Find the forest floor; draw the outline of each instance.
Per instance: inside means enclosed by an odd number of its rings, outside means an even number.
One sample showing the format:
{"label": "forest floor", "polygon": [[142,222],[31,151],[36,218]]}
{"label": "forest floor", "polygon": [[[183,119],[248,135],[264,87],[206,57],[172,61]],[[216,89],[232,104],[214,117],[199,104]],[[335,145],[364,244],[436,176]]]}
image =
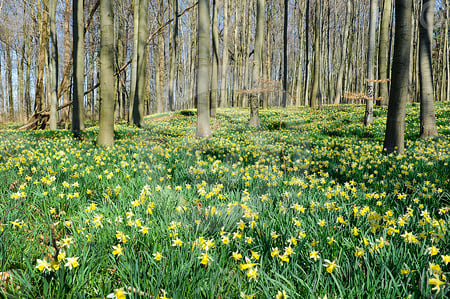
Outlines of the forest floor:
{"label": "forest floor", "polygon": [[108,149],[96,146],[97,127],[90,127],[83,133],[82,140],[73,139],[69,131],[35,131],[19,132],[7,127],[0,131],[0,292],[6,298],[106,298],[170,298],[288,298],[389,298],[422,297],[445,298],[448,294],[450,264],[450,104],[437,102],[436,109],[439,138],[428,140],[419,139],[419,105],[408,105],[406,124],[406,152],[402,155],[385,154],[382,149],[387,110],[376,106],[374,124],[366,128],[362,125],[364,106],[325,106],[321,111],[305,108],[260,110],[261,128],[248,128],[249,109],[220,109],[214,124],[213,138],[205,140],[195,138],[195,114],[193,110],[148,118],[142,130],[117,123],[115,130],[115,146]]}

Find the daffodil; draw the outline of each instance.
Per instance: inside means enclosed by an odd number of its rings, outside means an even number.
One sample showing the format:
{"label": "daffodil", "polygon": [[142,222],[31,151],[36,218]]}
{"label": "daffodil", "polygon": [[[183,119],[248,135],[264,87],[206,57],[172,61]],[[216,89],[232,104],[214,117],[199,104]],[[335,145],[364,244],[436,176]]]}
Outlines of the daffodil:
{"label": "daffodil", "polygon": [[181,247],[183,243],[183,241],[181,239],[177,238],[173,240],[172,241],[172,246],[175,247]]}
{"label": "daffodil", "polygon": [[236,261],[240,260],[241,258],[242,260],[242,255],[237,251],[232,253],[232,258]]}
{"label": "daffodil", "polygon": [[123,249],[124,249],[119,243],[117,246],[113,246],[113,255],[118,255],[116,256],[124,255],[123,253]]}
{"label": "daffodil", "polygon": [[69,257],[71,258],[66,258],[67,264],[66,262],[65,267],[68,267],[71,271],[74,267],[75,268],[79,266],[79,264],[77,260],[80,258],[78,257]]}
{"label": "daffodil", "polygon": [[441,286],[443,289],[446,285],[446,283],[445,281],[441,281],[438,275],[433,275],[435,276],[431,278],[430,277],[428,281],[429,285],[435,286],[431,289],[438,292],[435,293],[439,293],[441,289]]}
{"label": "daffodil", "polygon": [[336,261],[331,261],[327,259],[325,259],[325,264],[322,266],[326,267],[326,271],[329,273],[331,273],[338,267],[340,267],[334,262]]}
{"label": "daffodil", "polygon": [[36,267],[39,271],[44,272],[50,272],[52,270],[51,265],[52,267],[51,263],[47,262],[46,259],[40,260],[42,259],[37,259],[37,263]]}
{"label": "daffodil", "polygon": [[309,256],[312,260],[313,258],[315,262],[316,261],[321,258],[320,257],[320,256],[318,251],[311,251],[309,254]]}
{"label": "daffodil", "polygon": [[115,289],[114,292],[107,295],[107,298],[120,299],[125,299],[126,297],[127,292],[125,292],[123,288],[119,288],[121,289]]}

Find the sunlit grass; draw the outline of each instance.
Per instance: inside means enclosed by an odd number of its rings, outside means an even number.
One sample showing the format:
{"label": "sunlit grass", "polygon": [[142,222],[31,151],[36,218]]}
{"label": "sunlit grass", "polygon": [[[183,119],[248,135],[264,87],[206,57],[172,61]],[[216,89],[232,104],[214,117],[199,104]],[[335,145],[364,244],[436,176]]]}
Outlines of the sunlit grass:
{"label": "sunlit grass", "polygon": [[102,148],[95,145],[98,128],[92,127],[84,132],[81,140],[73,140],[69,131],[19,132],[7,129],[0,131],[0,271],[12,277],[0,281],[0,288],[6,294],[29,298],[98,297],[119,297],[122,291],[127,297],[208,298],[282,298],[285,294],[293,298],[339,297],[344,298],[376,297],[385,298],[447,296],[450,250],[448,233],[450,201],[450,105],[439,103],[437,107],[439,139],[419,140],[418,107],[408,107],[405,155],[386,155],[382,149],[386,112],[386,108],[376,108],[374,124],[368,128],[362,126],[363,107],[348,106],[326,107],[320,111],[305,108],[273,109],[260,111],[262,128],[248,128],[249,110],[219,109],[217,119],[212,121],[214,136],[211,140],[195,139],[195,113],[149,117],[143,130],[116,124],[116,145],[112,148]]}

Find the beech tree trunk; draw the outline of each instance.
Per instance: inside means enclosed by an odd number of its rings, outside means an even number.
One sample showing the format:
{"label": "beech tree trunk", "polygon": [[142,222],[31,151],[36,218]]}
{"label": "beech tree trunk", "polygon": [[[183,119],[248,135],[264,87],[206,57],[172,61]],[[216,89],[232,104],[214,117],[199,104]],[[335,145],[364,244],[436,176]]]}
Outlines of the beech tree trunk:
{"label": "beech tree trunk", "polygon": [[340,104],[342,94],[344,75],[345,68],[346,68],[349,44],[349,36],[350,26],[352,25],[353,11],[353,1],[346,1],[346,18],[344,31],[343,38],[341,53],[341,63],[340,65],[336,83],[336,90],[334,102],[336,105]]}
{"label": "beech tree trunk", "polygon": [[423,0],[420,20],[419,25],[419,51],[420,59],[419,63],[420,83],[420,134],[421,138],[429,138],[437,136],[437,131],[435,114],[434,103],[433,80],[432,57],[431,49],[432,43],[434,11],[435,4],[435,0]]}
{"label": "beech tree trunk", "polygon": [[392,82],[389,100],[388,111],[384,144],[384,148],[387,153],[397,152],[401,155],[404,151],[404,143],[405,121],[406,106],[409,94],[408,91],[410,66],[411,38],[412,0],[395,0],[395,32],[394,53],[392,69]]}
{"label": "beech tree trunk", "polygon": [[209,79],[210,61],[209,63],[211,45],[210,40],[210,19],[209,0],[199,0],[198,9],[198,61],[197,84],[197,128],[196,137],[209,138],[212,136],[210,125],[210,103],[209,96],[210,92],[209,87]]}
{"label": "beech tree trunk", "polygon": [[14,101],[13,96],[12,75],[12,56],[10,47],[9,43],[7,43],[5,48],[6,52],[7,66],[7,72],[8,92],[8,118],[10,122],[14,122]]}
{"label": "beech tree trunk", "polygon": [[176,76],[177,70],[177,59],[176,55],[177,53],[178,23],[178,0],[173,0],[172,3],[173,17],[174,21],[173,24],[173,28],[170,35],[170,46],[169,50],[170,62],[169,67],[170,65],[169,80],[169,94],[168,92],[169,110],[174,112],[175,108],[176,88],[177,80]]}
{"label": "beech tree trunk", "polygon": [[[253,78],[253,89],[257,90],[257,89],[261,87],[260,81],[262,78],[262,56],[264,37],[265,4],[265,0],[257,0],[256,24],[255,51],[254,55]],[[260,126],[259,111],[259,107],[261,91],[256,91],[250,98],[250,107],[251,111],[250,116],[249,126],[258,127]]]}
{"label": "beech tree trunk", "polygon": [[227,91],[228,71],[229,55],[228,51],[229,31],[228,25],[229,27],[229,0],[224,0],[224,19],[223,40],[222,63],[221,82],[219,107],[224,108],[228,106],[228,89]]}
{"label": "beech tree trunk", "polygon": [[[378,60],[378,74],[380,80],[389,79],[390,74],[389,65],[389,50],[391,43],[392,10],[393,6],[391,5],[393,4],[392,0],[383,0],[383,8],[381,20],[380,31],[379,53]],[[379,103],[382,106],[387,106],[389,98],[389,82],[383,82],[379,84],[379,94],[382,99]]]}
{"label": "beech tree trunk", "polygon": [[214,118],[216,117],[216,111],[218,100],[217,101],[218,95],[218,79],[219,51],[219,47],[218,16],[218,5],[217,0],[213,0],[213,9],[212,32],[212,57],[211,82],[210,105],[210,116]]}
{"label": "beech tree trunk", "polygon": [[373,119],[374,93],[374,67],[375,53],[376,31],[376,25],[378,9],[377,8],[377,0],[370,0],[370,5],[369,38],[368,50],[367,63],[367,74],[366,97],[366,108],[364,120],[364,125],[367,126],[371,125],[373,123]]}
{"label": "beech tree trunk", "polygon": [[72,0],[73,11],[72,9],[73,17],[73,93],[72,116],[72,130],[76,136],[82,131],[84,130],[84,71],[85,73],[84,64],[84,13],[83,0]]}
{"label": "beech tree trunk", "polygon": [[315,28],[314,55],[313,78],[313,83],[311,95],[310,106],[316,109],[319,105],[320,87],[319,83],[320,77],[320,41],[321,19],[321,11],[320,7],[321,5],[320,1],[316,1],[315,18]]}
{"label": "beech tree trunk", "polygon": [[51,86],[50,113],[50,117],[49,121],[50,125],[50,130],[57,130],[57,116],[58,94],[58,63],[58,59],[56,23],[56,10],[57,0],[50,0],[49,4],[50,38],[51,41],[50,46],[50,53],[51,79]]}
{"label": "beech tree trunk", "polygon": [[99,127],[98,144],[102,146],[112,146],[114,143],[114,89],[110,87],[114,86],[114,18],[112,4],[112,0],[100,0],[100,23],[101,37],[100,60],[100,84],[101,88],[100,103],[100,116]]}
{"label": "beech tree trunk", "polygon": [[[68,70],[70,74],[71,72],[69,69],[71,68],[72,47],[70,27],[71,19],[71,0],[65,0],[64,23],[64,70]],[[70,100],[70,89],[62,84],[61,83],[63,102],[63,104],[67,104]],[[61,110],[61,114],[60,118],[61,122],[68,124],[69,111],[68,107]]]}
{"label": "beech tree trunk", "polygon": [[43,109],[44,91],[44,71],[46,62],[45,55],[48,36],[47,31],[48,33],[48,0],[42,0],[42,12],[40,14],[41,23],[40,21],[39,47],[38,62],[38,72],[35,90],[35,105],[34,109],[36,113]]}
{"label": "beech tree trunk", "polygon": [[287,103],[287,98],[288,86],[287,82],[288,74],[288,56],[287,58],[288,52],[288,10],[289,2],[288,0],[284,0],[284,13],[283,46],[283,91],[281,107],[286,107]]}

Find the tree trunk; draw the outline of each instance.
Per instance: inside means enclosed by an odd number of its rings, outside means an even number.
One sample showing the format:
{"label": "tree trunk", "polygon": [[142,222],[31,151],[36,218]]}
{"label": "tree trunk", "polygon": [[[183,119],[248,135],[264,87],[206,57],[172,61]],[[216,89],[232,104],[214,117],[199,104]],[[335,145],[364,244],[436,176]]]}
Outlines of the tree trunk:
{"label": "tree trunk", "polygon": [[169,92],[168,96],[169,108],[170,111],[175,111],[176,85],[177,59],[176,58],[177,49],[178,27],[178,0],[173,0],[172,8],[173,12],[173,20],[174,18],[173,30],[171,30],[170,39],[170,46],[169,50],[170,62],[169,67],[170,65],[169,80]]}
{"label": "tree trunk", "polygon": [[4,104],[4,93],[3,86],[2,69],[2,55],[0,52],[0,123],[4,122],[3,115],[5,105]]}
{"label": "tree trunk", "polygon": [[310,36],[309,32],[310,12],[310,0],[306,0],[305,26],[306,26],[305,31],[305,40],[306,38],[305,45],[305,70],[306,70],[305,74],[304,87],[305,85],[304,104],[306,106],[308,106],[309,102],[309,76],[310,70],[309,65],[310,61],[309,58]]}
{"label": "tree trunk", "polygon": [[133,59],[132,70],[130,106],[129,113],[130,113],[129,122],[138,127],[142,127],[143,117],[143,107],[146,95],[145,93],[146,87],[146,83],[147,57],[146,52],[147,26],[147,22],[148,0],[134,0],[134,14]]}
{"label": "tree trunk", "polygon": [[[72,47],[70,27],[71,17],[71,0],[65,0],[64,23],[64,70],[69,70],[69,73],[71,73],[70,69],[72,53]],[[61,86],[63,89],[62,93],[63,99],[63,105],[67,104],[70,100],[70,88],[65,86]],[[68,107],[61,110],[60,120],[66,124],[66,128],[67,130],[69,108]]]}
{"label": "tree trunk", "polygon": [[216,111],[218,100],[217,101],[218,95],[218,81],[219,49],[219,41],[218,22],[219,24],[218,17],[218,5],[217,0],[213,0],[213,9],[212,32],[212,56],[211,83],[210,106],[210,116],[215,119],[216,115]]}
{"label": "tree trunk", "polygon": [[7,66],[7,72],[8,92],[8,116],[9,122],[14,122],[14,101],[13,96],[12,75],[12,56],[10,47],[9,43],[7,43],[5,48],[6,52]]}
{"label": "tree trunk", "polygon": [[140,0],[139,23],[139,30],[138,36],[139,40],[138,55],[137,87],[138,85],[137,94],[138,96],[133,106],[133,121],[136,126],[141,127],[143,123],[144,119],[144,103],[146,100],[146,88],[147,84],[146,75],[146,71],[148,67],[147,49],[148,25],[147,26],[148,18],[148,0]]}
{"label": "tree trunk", "polygon": [[302,3],[299,3],[298,29],[299,39],[299,53],[297,56],[297,68],[296,89],[295,93],[296,97],[296,106],[302,105],[304,101],[303,96],[303,81],[304,67],[303,63],[304,57],[304,35],[303,24],[304,12],[302,9]]}
{"label": "tree trunk", "polygon": [[57,112],[58,98],[57,94],[58,84],[58,59],[56,23],[56,10],[57,0],[50,0],[49,5],[49,13],[50,33],[50,37],[51,41],[50,46],[51,75],[51,89],[50,112],[50,117],[49,121],[50,125],[50,130],[57,130]]}
{"label": "tree trunk", "polygon": [[[165,75],[165,50],[164,33],[164,29],[159,33],[158,40],[158,49],[159,65],[157,71],[157,76],[159,76],[159,86],[157,86],[158,91],[157,102],[157,113],[163,113],[165,110],[164,97]],[[160,4],[158,16],[159,20],[159,24],[164,24],[164,1],[161,1]]]}
{"label": "tree trunk", "polygon": [[448,36],[449,28],[448,23],[450,19],[450,5],[448,0],[445,0],[445,7],[446,13],[445,20],[447,36],[447,45],[445,49],[447,53],[447,59],[445,63],[447,64],[447,95],[446,100],[450,102],[450,53],[449,55],[450,49],[450,41],[448,40]]}
{"label": "tree trunk", "polygon": [[72,130],[76,137],[84,129],[84,59],[84,11],[83,0],[72,0],[73,11],[72,9],[73,17],[73,77],[73,93],[72,116]]}
{"label": "tree trunk", "polygon": [[[257,89],[261,86],[260,82],[262,74],[262,57],[264,37],[265,11],[265,0],[258,0],[257,3],[256,28],[255,47],[254,55],[253,78],[253,88]],[[250,97],[250,106],[251,112],[250,117],[249,126],[258,127],[260,126],[259,111],[259,107],[261,91],[256,91],[256,93]]]}
{"label": "tree trunk", "polygon": [[[25,105],[26,119],[30,118],[31,112],[31,59],[28,54],[30,50],[28,50],[27,53],[26,67],[25,76],[25,96],[24,94],[25,100]],[[1,86],[0,89],[1,91]]]}
{"label": "tree trunk", "polygon": [[224,0],[224,18],[223,41],[222,64],[221,82],[220,95],[219,107],[224,108],[228,106],[228,92],[227,88],[228,74],[229,52],[228,54],[229,28],[229,0]]}
{"label": "tree trunk", "polygon": [[198,62],[197,85],[197,128],[196,137],[209,138],[212,136],[210,125],[210,110],[209,103],[210,105],[209,96],[209,71],[210,67],[209,62],[211,45],[210,40],[210,35],[209,0],[199,0],[198,9]]}
{"label": "tree trunk", "polygon": [[288,52],[288,10],[289,2],[288,0],[284,0],[284,17],[283,38],[283,91],[281,107],[286,107],[287,103],[287,93],[288,87],[287,89],[288,65],[288,56],[287,58]]}
{"label": "tree trunk", "polygon": [[347,63],[348,52],[352,52],[349,49],[349,31],[352,24],[353,14],[353,1],[347,1],[346,12],[346,18],[343,39],[342,43],[341,56],[341,62],[337,78],[336,87],[336,91],[335,95],[334,104],[339,105],[341,100],[345,68]]}
{"label": "tree trunk", "polygon": [[40,23],[39,45],[38,64],[38,72],[36,85],[35,90],[35,105],[34,110],[37,112],[43,110],[44,85],[43,78],[44,80],[44,70],[46,62],[45,58],[45,54],[48,37],[47,33],[48,31],[48,0],[42,0],[42,11],[44,11],[40,13],[41,22]]}
{"label": "tree trunk", "polygon": [[419,42],[420,60],[419,64],[420,82],[420,96],[421,100],[420,109],[420,134],[421,138],[430,138],[438,135],[437,131],[434,104],[433,81],[432,57],[431,48],[432,44],[433,26],[435,0],[423,0],[422,4],[422,8],[419,26],[420,41]]}
{"label": "tree trunk", "polygon": [[133,0],[133,29],[134,27],[133,36],[133,50],[132,54],[131,75],[130,97],[129,108],[129,113],[128,120],[130,125],[134,122],[133,118],[134,114],[133,110],[135,103],[139,101],[138,98],[137,91],[138,87],[137,83],[138,61],[139,37],[139,22],[140,0]]}
{"label": "tree trunk", "polygon": [[376,32],[376,25],[378,9],[377,8],[377,0],[370,0],[370,10],[369,33],[369,39],[367,61],[367,69],[366,102],[366,108],[364,120],[364,125],[367,126],[371,125],[373,123],[373,119],[374,93],[374,66],[375,54]]}
{"label": "tree trunk", "polygon": [[114,143],[114,90],[110,87],[114,85],[114,18],[112,5],[112,1],[108,0],[100,0],[100,23],[101,37],[100,60],[100,84],[102,91],[101,90],[100,107],[100,116],[99,127],[98,144],[102,146],[112,146]]}
{"label": "tree trunk", "polygon": [[400,154],[404,153],[404,138],[405,122],[406,104],[408,100],[408,92],[410,64],[411,36],[412,0],[395,0],[396,11],[395,14],[395,32],[394,53],[392,69],[392,82],[389,100],[388,111],[384,144],[384,149],[389,153],[396,152]]}
{"label": "tree trunk", "polygon": [[[382,80],[389,79],[390,70],[388,69],[390,56],[388,55],[389,51],[391,36],[392,14],[392,0],[384,0],[383,4],[383,8],[381,20],[380,31],[379,53],[378,60],[378,79]],[[379,94],[382,99],[379,103],[382,106],[387,106],[389,97],[388,82],[381,82],[379,85]]]}
{"label": "tree trunk", "polygon": [[319,83],[320,77],[320,42],[321,20],[321,11],[320,7],[321,5],[320,1],[316,1],[315,18],[315,26],[314,57],[313,76],[313,83],[311,95],[310,106],[317,109],[319,103],[320,87]]}
{"label": "tree trunk", "polygon": [[18,60],[18,78],[19,88],[18,93],[19,91],[18,106],[18,111],[19,115],[18,116],[19,122],[23,122],[24,120],[24,112],[25,108],[24,101],[24,74],[25,54],[26,40],[26,36],[23,36],[23,40],[20,57],[20,63]]}

